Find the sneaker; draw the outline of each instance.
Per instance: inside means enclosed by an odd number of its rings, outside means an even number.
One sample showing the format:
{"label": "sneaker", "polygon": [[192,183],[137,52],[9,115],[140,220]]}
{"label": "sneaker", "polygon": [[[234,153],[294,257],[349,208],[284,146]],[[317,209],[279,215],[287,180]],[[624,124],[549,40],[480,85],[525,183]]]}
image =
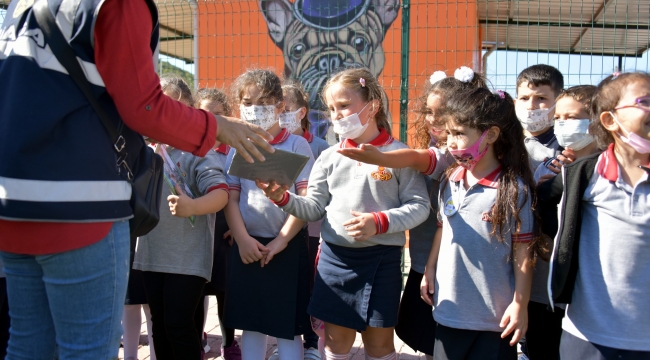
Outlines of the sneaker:
{"label": "sneaker", "polygon": [[270,360],[279,360],[279,357],[278,348],[276,347],[273,352],[271,356],[267,359]]}
{"label": "sneaker", "polygon": [[522,355],[521,353],[518,357],[518,360],[529,360],[529,359],[526,355],[522,353]]}
{"label": "sneaker", "polygon": [[207,334],[208,333],[204,332],[204,336],[202,342],[203,350],[206,355],[210,350],[211,348],[208,344],[207,338]]}
{"label": "sneaker", "polygon": [[233,340],[233,341],[232,345],[226,348],[222,347],[221,348],[221,357],[225,360],[242,360],[241,350],[236,340]]}
{"label": "sneaker", "polygon": [[321,356],[318,350],[318,349],[311,347],[309,349],[305,349],[304,352],[304,360],[321,360]]}

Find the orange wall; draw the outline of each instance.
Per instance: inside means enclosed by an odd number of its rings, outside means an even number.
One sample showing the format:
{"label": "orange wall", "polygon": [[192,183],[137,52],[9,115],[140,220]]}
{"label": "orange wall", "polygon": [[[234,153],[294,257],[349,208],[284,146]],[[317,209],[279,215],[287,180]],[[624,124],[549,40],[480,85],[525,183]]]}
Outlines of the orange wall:
{"label": "orange wall", "polygon": [[[282,53],[270,39],[266,23],[259,9],[257,1],[240,1],[226,2],[218,0],[199,1],[199,32],[198,43],[199,63],[198,70],[200,87],[210,86],[225,87],[248,67],[274,68],[281,75],[285,66]],[[413,99],[421,95],[423,86],[433,71],[446,69],[448,75],[452,75],[455,68],[464,65],[480,70],[480,46],[477,7],[476,1],[456,0],[433,2],[429,0],[412,0],[410,7],[409,98]],[[386,60],[380,79],[389,97],[395,136],[399,134],[399,114],[402,11],[387,32],[383,44]]]}

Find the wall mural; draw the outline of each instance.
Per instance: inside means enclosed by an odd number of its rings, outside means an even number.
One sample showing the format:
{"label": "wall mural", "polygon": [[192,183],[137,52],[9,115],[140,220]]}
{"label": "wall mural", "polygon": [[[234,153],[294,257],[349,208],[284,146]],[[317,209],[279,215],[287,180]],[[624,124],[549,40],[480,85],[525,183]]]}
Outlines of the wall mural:
{"label": "wall mural", "polygon": [[341,69],[363,66],[368,68],[377,78],[381,73],[386,62],[382,43],[388,29],[397,17],[400,6],[400,0],[296,0],[292,2],[285,0],[260,0],[259,5],[266,21],[271,39],[282,50],[285,66],[284,71],[287,78],[295,79],[302,83],[309,96],[310,111],[309,118],[312,124],[312,133],[325,138],[329,124],[326,108],[320,97],[321,90],[330,76]]}

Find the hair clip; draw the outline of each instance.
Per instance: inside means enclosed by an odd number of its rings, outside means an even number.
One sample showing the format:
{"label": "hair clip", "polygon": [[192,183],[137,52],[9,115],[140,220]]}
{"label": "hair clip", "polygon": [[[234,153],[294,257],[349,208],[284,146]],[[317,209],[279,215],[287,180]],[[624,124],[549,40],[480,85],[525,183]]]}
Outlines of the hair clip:
{"label": "hair clip", "polygon": [[361,83],[362,88],[365,88],[366,86],[366,81],[365,79],[361,77],[359,80],[360,85]]}
{"label": "hair clip", "polygon": [[505,99],[505,92],[501,90],[496,90],[496,92],[499,96],[501,99]]}
{"label": "hair clip", "polygon": [[612,80],[616,79],[617,77],[621,75],[621,72],[617,71],[616,71],[612,73]]}
{"label": "hair clip", "polygon": [[429,80],[432,85],[439,81],[440,81],[446,78],[447,77],[446,72],[438,70],[440,71],[436,71],[430,76]]}
{"label": "hair clip", "polygon": [[474,76],[474,71],[468,67],[464,66],[462,66],[454,71],[454,78],[462,82],[467,83],[473,80]]}

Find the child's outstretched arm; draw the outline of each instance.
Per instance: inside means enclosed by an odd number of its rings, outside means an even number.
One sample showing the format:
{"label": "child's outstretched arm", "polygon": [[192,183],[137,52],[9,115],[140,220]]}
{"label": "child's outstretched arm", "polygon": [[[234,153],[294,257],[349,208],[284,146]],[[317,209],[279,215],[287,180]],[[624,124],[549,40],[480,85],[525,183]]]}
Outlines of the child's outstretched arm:
{"label": "child's outstretched arm", "polygon": [[514,347],[525,334],[528,326],[528,315],[527,308],[530,296],[533,270],[531,265],[532,251],[528,243],[513,243],[514,249],[514,264],[515,290],[513,300],[506,310],[502,318],[500,326],[505,328],[500,337],[503,338],[514,332],[510,345]]}
{"label": "child's outstretched arm", "polygon": [[428,149],[401,149],[385,152],[379,151],[375,146],[367,144],[363,144],[358,148],[350,148],[337,150],[340,154],[357,161],[370,164],[392,168],[402,168],[409,167],[421,172],[426,172],[429,168],[431,164],[431,157]]}
{"label": "child's outstretched arm", "polygon": [[247,233],[246,229],[239,207],[240,191],[235,190],[231,190],[228,204],[225,208],[225,214],[228,225],[239,248],[240,255],[244,264],[249,264],[262,259],[265,253],[268,253],[268,248],[263,245],[253,238]]}
{"label": "child's outstretched arm", "polygon": [[[295,237],[305,224],[305,221],[299,219],[290,214],[277,237],[265,246],[270,250],[264,256],[260,262],[262,267],[268,264],[272,260],[275,255],[284,250],[290,241]],[[307,188],[303,188],[297,191],[297,195],[302,196],[306,196]]]}
{"label": "child's outstretched arm", "polygon": [[264,183],[256,181],[257,186],[262,189],[266,196],[284,211],[298,218],[308,222],[314,222],[322,219],[325,214],[325,207],[329,202],[330,198],[329,187],[327,180],[327,172],[321,167],[323,157],[319,157],[316,161],[313,167],[309,178],[307,192],[306,196],[297,196],[287,191],[287,186],[281,186],[274,182],[268,183]]}
{"label": "child's outstretched arm", "polygon": [[433,297],[435,289],[435,284],[436,270],[442,236],[442,228],[438,227],[433,239],[432,247],[425,268],[424,276],[423,276],[420,287],[420,294],[422,299],[429,305],[434,306],[433,301]]}

